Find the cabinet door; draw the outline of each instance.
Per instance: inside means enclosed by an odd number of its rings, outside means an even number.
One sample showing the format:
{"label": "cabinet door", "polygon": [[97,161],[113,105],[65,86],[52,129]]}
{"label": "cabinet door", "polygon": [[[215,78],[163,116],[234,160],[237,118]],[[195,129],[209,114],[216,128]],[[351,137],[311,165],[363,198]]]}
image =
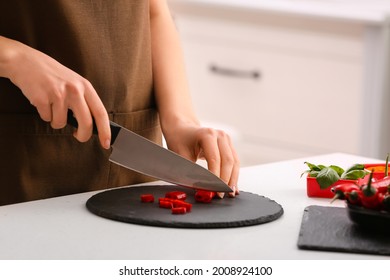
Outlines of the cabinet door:
{"label": "cabinet door", "polygon": [[254,47],[250,48],[216,44],[212,42],[197,42],[193,41],[184,41],[184,48],[192,94],[197,112],[201,119],[228,124],[237,128],[248,142],[264,141],[278,145],[283,145],[320,152],[339,151],[354,153],[359,151],[359,141],[362,104],[361,103],[361,85],[362,67],[360,61],[348,59],[328,57],[314,54],[310,55],[269,48]]}

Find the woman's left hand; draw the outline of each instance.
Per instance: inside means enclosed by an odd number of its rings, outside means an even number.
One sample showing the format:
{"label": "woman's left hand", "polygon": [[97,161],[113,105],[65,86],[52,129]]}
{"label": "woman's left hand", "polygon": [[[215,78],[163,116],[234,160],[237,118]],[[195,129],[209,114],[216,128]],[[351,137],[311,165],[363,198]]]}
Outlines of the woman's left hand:
{"label": "woman's left hand", "polygon": [[213,173],[219,177],[233,189],[233,192],[228,194],[232,196],[239,194],[239,190],[237,186],[239,174],[240,162],[230,137],[225,131],[193,125],[183,125],[177,126],[175,130],[170,130],[172,135],[165,133],[165,137],[169,149],[192,161],[196,162],[199,159],[204,159],[207,161],[208,169]]}

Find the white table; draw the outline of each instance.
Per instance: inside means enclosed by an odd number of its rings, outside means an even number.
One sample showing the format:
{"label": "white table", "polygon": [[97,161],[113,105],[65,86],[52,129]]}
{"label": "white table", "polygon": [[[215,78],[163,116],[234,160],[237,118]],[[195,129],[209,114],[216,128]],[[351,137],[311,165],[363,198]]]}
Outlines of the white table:
{"label": "white table", "polygon": [[[286,161],[244,168],[241,170],[240,185],[242,190],[258,193],[275,200],[283,206],[285,212],[283,216],[274,222],[250,227],[219,229],[190,229],[162,228],[129,224],[105,219],[91,214],[85,207],[86,200],[97,192],[92,192],[0,207],[0,259],[146,259],[179,259],[188,260],[197,259],[201,260],[214,259],[239,259],[243,260],[254,259],[274,260],[281,259],[389,259],[389,257],[370,255],[317,251],[299,250],[296,246],[304,208],[309,205],[318,205],[329,206],[329,199],[315,199],[306,197],[306,180],[300,177],[301,172],[306,169],[305,161],[321,164],[334,164],[346,167],[355,163],[372,162],[383,162],[378,160],[343,154],[330,154],[321,156]],[[344,206],[342,202],[336,201],[332,206]]]}

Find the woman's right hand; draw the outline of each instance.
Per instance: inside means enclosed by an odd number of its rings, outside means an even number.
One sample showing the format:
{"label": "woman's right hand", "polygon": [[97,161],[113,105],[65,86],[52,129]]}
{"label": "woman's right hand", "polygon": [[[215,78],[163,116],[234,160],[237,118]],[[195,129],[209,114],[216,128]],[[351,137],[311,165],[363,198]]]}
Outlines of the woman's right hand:
{"label": "woman's right hand", "polygon": [[104,106],[97,93],[89,81],[70,69],[61,64],[56,60],[41,52],[19,42],[0,36],[0,76],[8,78],[17,86],[19,87],[30,103],[36,107],[41,118],[45,121],[50,122],[52,127],[55,129],[63,128],[67,123],[67,115],[68,109],[72,110],[75,117],[78,123],[78,128],[74,134],[75,138],[81,142],[89,140],[92,134],[94,120],[98,130],[99,138],[101,145],[106,149],[110,148],[111,131],[110,131],[108,114]]}

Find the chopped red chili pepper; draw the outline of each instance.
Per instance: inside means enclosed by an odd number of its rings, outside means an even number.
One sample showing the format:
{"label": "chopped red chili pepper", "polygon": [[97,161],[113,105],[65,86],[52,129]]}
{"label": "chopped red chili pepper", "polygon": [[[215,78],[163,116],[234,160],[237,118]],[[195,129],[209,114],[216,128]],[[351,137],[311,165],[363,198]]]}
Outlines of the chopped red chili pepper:
{"label": "chopped red chili pepper", "polygon": [[150,203],[154,202],[154,196],[151,194],[144,194],[140,196],[141,200],[141,202],[145,202]]}
{"label": "chopped red chili pepper", "polygon": [[185,207],[187,212],[190,212],[192,209],[192,204],[184,201],[183,200],[167,198],[165,197],[163,198],[159,198],[160,203],[165,202],[163,203],[167,202],[172,204],[172,207]]}
{"label": "chopped red chili pepper", "polygon": [[166,193],[165,196],[167,198],[182,200],[185,200],[187,198],[187,194],[185,192],[179,191],[173,191]]}
{"label": "chopped red chili pepper", "polygon": [[173,208],[172,209],[172,214],[185,214],[186,212],[186,208],[184,207],[175,207]]}
{"label": "chopped red chili pepper", "polygon": [[173,203],[169,201],[165,200],[160,200],[159,203],[159,207],[161,208],[165,208],[169,209],[173,208]]}
{"label": "chopped red chili pepper", "polygon": [[212,191],[198,190],[195,194],[195,200],[198,202],[206,203],[210,203],[215,195],[216,195],[216,193]]}
{"label": "chopped red chili pepper", "polygon": [[173,202],[173,206],[176,207],[184,207],[186,208],[186,212],[191,212],[192,208],[192,204],[187,202],[185,202],[181,200],[174,200]]}

